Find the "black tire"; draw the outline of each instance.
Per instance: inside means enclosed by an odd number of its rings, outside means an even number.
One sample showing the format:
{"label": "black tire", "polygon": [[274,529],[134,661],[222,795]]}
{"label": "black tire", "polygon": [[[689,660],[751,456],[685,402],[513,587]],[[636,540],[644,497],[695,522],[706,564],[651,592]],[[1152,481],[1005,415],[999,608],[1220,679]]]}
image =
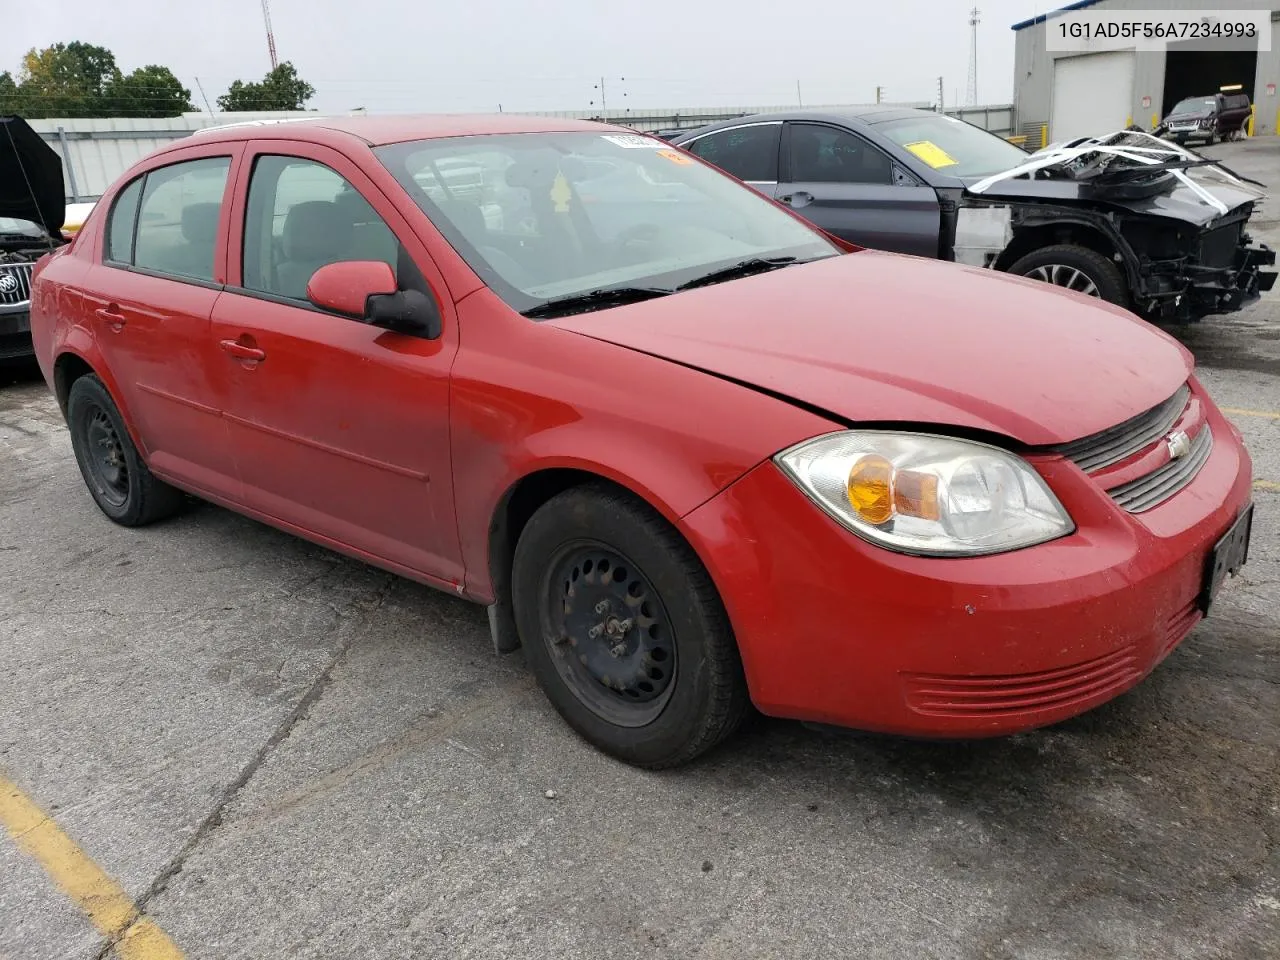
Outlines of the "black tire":
{"label": "black tire", "polygon": [[155,478],[143,461],[109,392],[97,376],[88,373],[74,381],[68,395],[68,423],[73,448],[80,471],[92,498],[106,516],[122,526],[135,527],[145,525],[172,515],[182,508],[185,498],[182,492]]}
{"label": "black tire", "polygon": [[[1077,279],[1068,271],[1075,271],[1086,279],[1093,289],[1089,289],[1076,282],[1074,286],[1068,286],[1066,282],[1056,284],[1095,296],[1126,308],[1129,303],[1128,289],[1119,267],[1105,256],[1091,249],[1073,244],[1057,244],[1037,249],[1019,259],[1008,268],[1009,273],[1053,283],[1055,275],[1064,281]],[[1067,269],[1063,271],[1055,270],[1056,266]]]}
{"label": "black tire", "polygon": [[[522,532],[513,559],[512,594],[515,617],[526,658],[540,686],[562,717],[579,735],[605,753],[640,768],[657,769],[683,765],[716,746],[738,729],[751,708],[745,678],[727,614],[706,570],[686,542],[663,518],[635,499],[608,487],[584,486],[559,494],[537,510]],[[591,630],[608,629],[593,636],[585,623],[599,619]],[[602,559],[615,558],[601,578]]]}

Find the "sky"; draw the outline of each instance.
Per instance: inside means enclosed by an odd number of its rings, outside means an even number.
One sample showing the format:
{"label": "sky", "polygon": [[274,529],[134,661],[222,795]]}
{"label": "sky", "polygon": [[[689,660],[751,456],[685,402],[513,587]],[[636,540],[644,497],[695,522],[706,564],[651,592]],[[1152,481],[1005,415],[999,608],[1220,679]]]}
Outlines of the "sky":
{"label": "sky", "polygon": [[[881,85],[886,101],[934,101],[941,75],[946,105],[965,99],[969,65],[971,0],[630,0],[453,0],[269,0],[278,57],[291,62],[318,93],[308,105],[323,112],[446,112],[599,109],[599,82],[603,76],[607,111],[672,107],[775,106],[868,103]],[[270,67],[260,0],[40,0],[0,0],[0,7],[20,10],[0,34],[0,70],[16,71],[27,49],[78,40],[109,48],[124,71],[155,62],[170,67],[203,108],[200,86],[212,105],[234,79],[258,80]],[[1062,5],[1016,0],[978,0],[978,103],[1008,103],[1013,95],[1013,23]]]}

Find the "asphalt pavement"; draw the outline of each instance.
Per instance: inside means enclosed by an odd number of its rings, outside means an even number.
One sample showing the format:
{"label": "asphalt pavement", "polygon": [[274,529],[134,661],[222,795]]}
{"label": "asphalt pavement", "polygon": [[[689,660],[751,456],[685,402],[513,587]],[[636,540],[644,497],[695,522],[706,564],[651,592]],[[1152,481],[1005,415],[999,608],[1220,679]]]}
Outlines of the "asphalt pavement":
{"label": "asphalt pavement", "polygon": [[[536,689],[519,656],[494,657],[482,609],[364,566],[210,505],[145,531],[114,527],[91,503],[75,466],[65,427],[42,381],[28,373],[0,389],[0,811],[29,825],[0,835],[0,959],[205,958],[822,958],[1243,959],[1280,956],[1280,290],[1246,312],[1181,331],[1212,394],[1244,432],[1255,461],[1257,514],[1250,561],[1203,624],[1141,686],[1111,704],[1058,727],[1002,740],[942,745],[833,733],[766,719],[698,765],[662,774],[644,773],[609,760],[576,738]],[[1280,137],[1214,148],[1246,172],[1280,185]],[[155,937],[118,938],[105,906],[122,901],[143,915]],[[1280,207],[1262,212],[1255,234],[1280,240]],[[77,896],[67,885],[89,863],[101,874]]]}

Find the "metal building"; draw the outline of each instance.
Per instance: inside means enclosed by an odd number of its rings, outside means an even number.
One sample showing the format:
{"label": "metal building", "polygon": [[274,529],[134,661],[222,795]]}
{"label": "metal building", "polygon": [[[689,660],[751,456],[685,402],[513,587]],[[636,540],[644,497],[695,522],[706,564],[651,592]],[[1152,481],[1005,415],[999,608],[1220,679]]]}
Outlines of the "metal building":
{"label": "metal building", "polygon": [[1207,49],[1205,40],[1190,45],[1171,42],[1166,50],[1111,49],[1088,53],[1048,50],[1047,13],[1012,25],[1015,35],[1014,99],[1019,129],[1032,142],[1045,133],[1048,141],[1098,134],[1134,124],[1150,129],[1182,98],[1211,94],[1234,85],[1249,94],[1255,108],[1254,135],[1275,134],[1280,123],[1280,99],[1275,91],[1280,79],[1280,13],[1278,0],[1080,0],[1059,9],[1065,11],[1092,8],[1109,13],[1160,9],[1173,19],[1210,8],[1270,11],[1271,41],[1269,51],[1231,49],[1229,44],[1219,44],[1220,49]]}

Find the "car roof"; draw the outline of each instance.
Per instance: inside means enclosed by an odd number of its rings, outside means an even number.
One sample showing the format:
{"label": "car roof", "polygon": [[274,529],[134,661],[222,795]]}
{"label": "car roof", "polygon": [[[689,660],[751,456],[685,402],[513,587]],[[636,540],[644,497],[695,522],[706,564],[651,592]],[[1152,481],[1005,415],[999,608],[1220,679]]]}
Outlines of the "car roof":
{"label": "car roof", "polygon": [[172,144],[175,148],[195,142],[222,142],[255,139],[274,139],[331,144],[335,138],[353,137],[373,146],[423,139],[491,134],[613,131],[635,134],[633,129],[594,121],[500,113],[496,114],[429,114],[288,118],[246,121],[205,128]]}
{"label": "car roof", "polygon": [[867,105],[822,109],[799,109],[744,115],[717,122],[698,128],[681,131],[677,139],[683,139],[689,134],[696,133],[701,134],[729,127],[766,120],[807,120],[831,122],[853,126],[873,125],[890,121],[921,116],[942,116],[935,111],[888,105]]}

